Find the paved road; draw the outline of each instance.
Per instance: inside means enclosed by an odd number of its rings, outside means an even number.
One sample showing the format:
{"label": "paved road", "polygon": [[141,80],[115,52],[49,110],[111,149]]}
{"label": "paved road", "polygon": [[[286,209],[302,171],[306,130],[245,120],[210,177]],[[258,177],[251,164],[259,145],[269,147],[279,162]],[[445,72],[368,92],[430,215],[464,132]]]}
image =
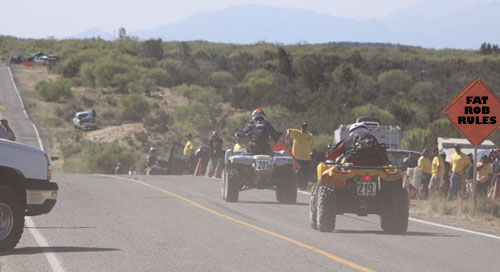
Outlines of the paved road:
{"label": "paved road", "polygon": [[[228,271],[354,271],[358,270],[395,271],[498,271],[500,240],[414,222],[410,222],[408,235],[386,235],[380,230],[377,216],[358,217],[352,215],[338,216],[337,231],[333,233],[322,233],[312,230],[308,223],[308,196],[300,193],[298,205],[282,205],[275,202],[274,192],[253,190],[242,192],[238,203],[226,203],[220,198],[219,181],[199,177],[177,176],[112,176],[55,174],[54,179],[60,186],[58,203],[50,214],[32,218],[35,227],[26,229],[18,248],[0,255],[0,271]],[[33,144],[33,130],[29,131],[30,124],[15,114],[8,117],[15,119],[23,129],[16,130],[19,141]],[[5,68],[0,66],[0,89],[2,99],[6,96]],[[48,246],[40,247],[32,235],[34,229],[47,241]],[[46,258],[47,253],[52,253],[55,258]],[[16,104],[9,104],[10,110]]]}

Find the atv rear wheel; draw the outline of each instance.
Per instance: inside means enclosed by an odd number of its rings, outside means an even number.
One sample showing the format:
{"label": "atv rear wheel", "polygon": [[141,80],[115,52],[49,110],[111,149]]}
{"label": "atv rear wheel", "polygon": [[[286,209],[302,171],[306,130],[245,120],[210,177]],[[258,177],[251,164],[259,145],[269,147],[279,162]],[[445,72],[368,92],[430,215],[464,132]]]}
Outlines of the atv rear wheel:
{"label": "atv rear wheel", "polygon": [[24,208],[19,195],[12,190],[4,186],[0,186],[0,251],[4,251],[9,250],[15,247],[19,241],[21,237],[23,231],[24,225]]}
{"label": "atv rear wheel", "polygon": [[318,189],[318,183],[314,184],[311,190],[310,199],[310,224],[313,229],[317,229],[317,207]]}
{"label": "atv rear wheel", "polygon": [[238,174],[236,169],[231,169],[224,171],[225,173],[224,178],[225,180],[222,185],[224,186],[223,189],[223,196],[222,194],[223,199],[227,202],[236,202],[238,201],[239,193]]}
{"label": "atv rear wheel", "polygon": [[325,185],[319,185],[317,191],[318,196],[317,197],[317,229],[323,232],[332,232],[335,228],[336,215],[335,211],[336,207],[335,188]]}
{"label": "atv rear wheel", "polygon": [[286,204],[295,204],[297,200],[297,185],[296,176],[294,172],[290,169],[286,171],[282,171],[278,177],[279,181],[276,190],[276,198],[279,203]]}
{"label": "atv rear wheel", "polygon": [[402,234],[406,233],[408,225],[409,211],[409,200],[407,191],[403,188],[395,188],[391,193],[390,200],[389,204],[385,206],[383,211],[380,217],[380,221],[381,227],[385,232],[395,234]]}

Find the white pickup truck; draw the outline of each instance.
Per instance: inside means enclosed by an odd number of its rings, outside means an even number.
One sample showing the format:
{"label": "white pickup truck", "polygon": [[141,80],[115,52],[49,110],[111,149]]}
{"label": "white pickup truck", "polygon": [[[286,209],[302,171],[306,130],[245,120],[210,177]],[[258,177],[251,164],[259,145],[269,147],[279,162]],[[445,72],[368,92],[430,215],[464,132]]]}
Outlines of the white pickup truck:
{"label": "white pickup truck", "polygon": [[49,213],[55,205],[58,191],[58,186],[55,182],[50,182],[51,176],[51,164],[48,156],[45,152],[23,144],[3,139],[0,139],[0,252],[14,248],[20,239],[24,228],[24,216],[34,216]]}

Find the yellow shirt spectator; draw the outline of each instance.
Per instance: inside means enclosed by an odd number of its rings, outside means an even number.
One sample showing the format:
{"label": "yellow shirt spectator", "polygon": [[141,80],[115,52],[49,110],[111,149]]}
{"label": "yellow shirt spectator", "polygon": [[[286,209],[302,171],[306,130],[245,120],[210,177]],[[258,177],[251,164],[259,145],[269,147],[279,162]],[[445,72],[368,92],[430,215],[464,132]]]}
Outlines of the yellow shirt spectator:
{"label": "yellow shirt spectator", "polygon": [[293,140],[292,153],[295,159],[307,161],[311,159],[310,153],[314,147],[314,136],[309,132],[304,133],[300,130],[296,129],[290,129],[290,136]]}
{"label": "yellow shirt spectator", "polygon": [[[477,176],[477,180],[480,182],[485,182],[489,180],[491,175],[493,174],[493,170],[492,169],[491,164],[487,163],[485,166],[480,169],[478,169]],[[478,161],[477,166],[478,168],[482,166],[482,163]]]}
{"label": "yellow shirt spectator", "polygon": [[451,165],[451,169],[453,173],[460,173],[466,170],[467,165],[471,164],[470,163],[470,161],[468,157],[463,153],[453,153],[450,160]]}
{"label": "yellow shirt spectator", "polygon": [[432,176],[443,177],[444,173],[444,161],[442,157],[438,155],[433,158],[432,165]]}
{"label": "yellow shirt spectator", "polygon": [[192,141],[188,140],[184,148],[184,156],[188,157],[188,156],[192,154],[194,150],[194,147]]}
{"label": "yellow shirt spectator", "polygon": [[233,151],[237,151],[242,150],[246,148],[245,144],[241,143],[242,144],[236,143],[234,146]]}
{"label": "yellow shirt spectator", "polygon": [[418,160],[418,167],[422,168],[422,171],[427,174],[432,174],[432,168],[430,159],[424,156],[421,156]]}

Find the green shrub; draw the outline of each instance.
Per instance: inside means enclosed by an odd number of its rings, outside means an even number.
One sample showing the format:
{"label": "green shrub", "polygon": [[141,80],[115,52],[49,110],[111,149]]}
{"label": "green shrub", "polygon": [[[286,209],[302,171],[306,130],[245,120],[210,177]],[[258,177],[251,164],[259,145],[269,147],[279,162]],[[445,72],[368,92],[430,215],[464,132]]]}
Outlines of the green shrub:
{"label": "green shrub", "polygon": [[80,144],[76,143],[68,143],[70,144],[62,145],[60,149],[62,153],[64,159],[66,159],[74,155],[78,154],[82,152],[82,148]]}
{"label": "green shrub", "polygon": [[64,174],[65,173],[90,173],[89,169],[88,169],[83,165],[81,160],[77,159],[67,159],[69,160],[64,160],[64,162],[62,166]]}
{"label": "green shrub", "polygon": [[61,118],[57,117],[48,117],[43,119],[43,123],[45,127],[61,127],[64,125],[64,121]]}
{"label": "green shrub", "polygon": [[43,100],[48,101],[55,102],[63,100],[61,99],[71,98],[72,96],[71,88],[71,84],[70,80],[66,79],[59,79],[55,81],[42,81],[36,84],[35,89],[38,94]]}
{"label": "green shrub", "polygon": [[148,134],[146,132],[140,131],[141,132],[136,132],[135,131],[134,136],[141,144],[145,145],[143,144],[147,143],[148,138]]}
{"label": "green shrub", "polygon": [[167,132],[168,130],[168,126],[169,118],[168,114],[164,111],[160,109],[158,109],[148,115],[144,118],[143,119],[144,125],[146,129],[155,132]]}
{"label": "green shrub", "polygon": [[334,137],[329,135],[324,134],[320,134],[320,135],[315,136],[315,147],[318,152],[326,152],[329,145],[333,143]]}
{"label": "green shrub", "polygon": [[154,86],[155,83],[153,79],[149,78],[146,76],[141,76],[140,79],[130,82],[127,87],[128,87],[128,92],[131,93],[143,94],[144,93],[149,93],[150,89]]}
{"label": "green shrub", "polygon": [[135,121],[139,121],[148,114],[151,108],[151,103],[144,97],[138,94],[134,93],[126,96],[119,101],[119,104],[122,109],[122,115],[125,120]]}
{"label": "green shrub", "polygon": [[131,151],[115,142],[111,143],[88,143],[84,144],[83,149],[83,160],[84,166],[92,172],[103,173],[109,173],[116,163],[120,162],[123,169],[129,169],[127,168],[135,163],[135,155]]}

